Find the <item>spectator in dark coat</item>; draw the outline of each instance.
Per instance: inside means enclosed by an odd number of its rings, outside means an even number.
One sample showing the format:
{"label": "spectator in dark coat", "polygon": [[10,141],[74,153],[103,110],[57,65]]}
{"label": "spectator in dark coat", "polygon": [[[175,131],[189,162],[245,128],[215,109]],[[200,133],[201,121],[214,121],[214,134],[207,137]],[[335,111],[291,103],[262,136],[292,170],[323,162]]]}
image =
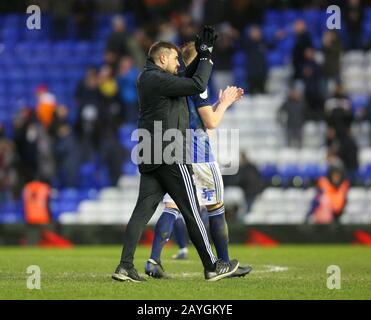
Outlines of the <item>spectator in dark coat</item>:
{"label": "spectator in dark coat", "polygon": [[326,96],[331,90],[331,88],[335,87],[335,83],[339,81],[340,77],[340,59],[342,52],[342,43],[336,31],[330,30],[324,33],[322,41],[322,52],[324,57],[323,72],[327,82],[326,89]]}
{"label": "spectator in dark coat", "polygon": [[304,54],[306,49],[312,47],[312,42],[311,37],[306,28],[306,23],[300,19],[295,21],[294,27],[294,31],[296,35],[295,44],[292,53],[292,60],[294,68],[294,79],[298,79],[302,78],[303,66],[306,60]]}
{"label": "spectator in dark coat", "polygon": [[126,121],[136,124],[137,123],[138,115],[137,91],[136,86],[137,78],[139,74],[139,70],[134,66],[132,57],[125,56],[120,60],[117,80],[119,87],[119,93],[122,103],[124,104]]}
{"label": "spectator in dark coat", "polygon": [[262,35],[261,29],[257,26],[252,26],[249,31],[249,38],[246,44],[247,58],[247,75],[248,79],[249,91],[251,94],[258,93],[265,93],[265,84],[267,76],[268,68],[266,58],[266,54],[267,48],[263,40]]}
{"label": "spectator in dark coat", "polygon": [[293,88],[290,92],[288,99],[285,101],[279,110],[279,120],[284,127],[286,132],[287,146],[292,147],[301,148],[302,144],[302,129],[305,119],[305,111],[307,107],[305,99],[303,97],[301,90],[298,88]]}
{"label": "spectator in dark coat", "polygon": [[7,200],[11,199],[13,189],[15,185],[16,181],[16,172],[15,168],[16,160],[16,152],[14,143],[5,135],[5,129],[2,123],[0,123],[0,205]]}
{"label": "spectator in dark coat", "polygon": [[[139,33],[134,35],[134,38],[126,29],[126,22],[124,17],[120,16],[115,16],[112,20],[112,32],[107,40],[105,56],[105,62],[113,67],[114,70],[116,70],[118,62],[122,56],[127,55],[131,56],[134,60],[138,67],[139,65],[141,68],[145,60],[145,55],[141,46],[139,37]],[[142,31],[138,30],[137,32]]]}
{"label": "spectator in dark coat", "polygon": [[77,37],[80,39],[84,39],[88,40],[91,39],[94,31],[94,20],[93,18],[95,14],[97,8],[95,0],[74,0],[72,6],[72,10],[74,17],[75,24],[77,33]]}
{"label": "spectator in dark coat", "polygon": [[20,186],[34,179],[38,168],[37,145],[38,130],[37,127],[36,117],[30,108],[24,108],[17,113],[14,119],[13,125],[14,139],[13,137],[16,147],[17,153],[19,157],[18,168],[18,174],[20,178]]}
{"label": "spectator in dark coat", "polygon": [[214,59],[213,57],[215,67],[213,73],[213,83],[215,91],[217,92],[220,90],[233,83],[232,64],[232,58],[235,51],[235,40],[239,37],[239,33],[234,29],[233,29],[229,23],[224,23],[218,26],[219,33],[217,41],[213,51]]}
{"label": "spectator in dark coat", "polygon": [[316,62],[315,57],[315,50],[312,48],[306,48],[304,54],[305,62],[304,60],[302,71],[302,78],[304,83],[305,91],[305,98],[308,104],[307,113],[307,118],[313,120],[321,120],[323,117],[323,102],[324,80],[321,66]]}
{"label": "spectator in dark coat", "polygon": [[337,136],[342,136],[349,132],[353,118],[352,108],[350,100],[346,94],[342,85],[338,84],[335,89],[334,95],[330,98],[326,100],[325,105],[325,118],[329,127],[334,128]]}
{"label": "spectator in dark coat", "polygon": [[76,125],[76,133],[80,141],[83,159],[82,157],[83,162],[91,160],[93,157],[94,153],[98,148],[101,132],[102,98],[98,88],[98,80],[97,69],[93,67],[88,69],[84,78],[78,85],[75,95],[78,109],[78,113]]}
{"label": "spectator in dark coat", "polygon": [[327,135],[327,142],[329,153],[341,159],[343,163],[346,170],[347,175],[351,183],[354,184],[356,181],[356,174],[359,166],[358,151],[358,146],[354,138],[349,131],[340,131],[340,134],[337,134],[334,128],[328,126]]}
{"label": "spectator in dark coat", "polygon": [[242,188],[244,192],[245,196],[247,212],[249,212],[251,209],[257,195],[258,195],[263,191],[264,187],[264,183],[262,179],[261,175],[257,167],[251,162],[249,160],[245,153],[241,153],[240,158],[240,166],[238,174],[238,186]]}
{"label": "spectator in dark coat", "polygon": [[72,129],[68,121],[68,108],[59,105],[55,112],[51,128],[54,139],[54,152],[57,165],[57,174],[59,183],[61,188],[73,187],[77,187],[78,183],[80,160],[80,148]]}
{"label": "spectator in dark coat", "polygon": [[364,18],[364,14],[365,10],[361,0],[347,0],[342,10],[343,17],[345,21],[346,28],[347,48],[349,50],[354,50],[361,49],[363,44],[362,43],[362,27]]}

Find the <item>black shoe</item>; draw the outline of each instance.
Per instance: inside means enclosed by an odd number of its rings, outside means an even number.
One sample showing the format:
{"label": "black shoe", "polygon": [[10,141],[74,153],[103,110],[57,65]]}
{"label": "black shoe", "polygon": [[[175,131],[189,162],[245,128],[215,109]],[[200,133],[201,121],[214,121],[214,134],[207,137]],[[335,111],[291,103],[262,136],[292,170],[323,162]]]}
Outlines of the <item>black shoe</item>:
{"label": "black shoe", "polygon": [[146,264],[145,269],[145,273],[149,276],[158,279],[165,278],[165,279],[170,277],[165,273],[164,269],[160,263],[152,259],[149,259]]}
{"label": "black shoe", "polygon": [[230,274],[231,279],[233,277],[244,277],[252,271],[252,267],[250,266],[239,266],[235,272],[231,275]]}
{"label": "black shoe", "polygon": [[237,269],[239,265],[238,261],[234,259],[229,262],[224,262],[221,260],[217,260],[215,264],[215,270],[213,271],[209,271],[205,270],[204,274],[207,281],[217,281],[219,280],[227,277],[234,273]]}
{"label": "black shoe", "polygon": [[112,279],[119,281],[123,281],[140,282],[146,281],[146,279],[140,276],[135,268],[133,267],[129,269],[128,269],[124,267],[120,264],[112,275]]}

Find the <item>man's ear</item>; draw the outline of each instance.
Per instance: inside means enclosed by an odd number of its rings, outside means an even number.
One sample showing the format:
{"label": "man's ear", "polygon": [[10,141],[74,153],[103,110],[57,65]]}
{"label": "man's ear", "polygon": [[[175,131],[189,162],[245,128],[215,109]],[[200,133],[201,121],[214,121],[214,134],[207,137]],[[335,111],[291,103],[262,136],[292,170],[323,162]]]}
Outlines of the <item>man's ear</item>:
{"label": "man's ear", "polygon": [[161,54],[159,60],[161,63],[162,64],[166,64],[166,55],[165,54]]}

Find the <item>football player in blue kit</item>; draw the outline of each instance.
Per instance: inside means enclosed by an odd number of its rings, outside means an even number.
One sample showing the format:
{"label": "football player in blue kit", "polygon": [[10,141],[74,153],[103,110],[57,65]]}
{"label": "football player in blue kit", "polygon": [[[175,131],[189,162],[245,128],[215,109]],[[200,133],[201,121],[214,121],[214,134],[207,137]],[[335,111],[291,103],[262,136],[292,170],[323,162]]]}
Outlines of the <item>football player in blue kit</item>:
{"label": "football player in blue kit", "polygon": [[[190,129],[192,129],[192,164],[198,199],[200,206],[204,208],[207,222],[212,240],[216,249],[218,258],[226,262],[229,262],[228,247],[228,228],[225,217],[225,210],[223,200],[224,190],[221,172],[211,149],[210,140],[208,130],[217,128],[221,121],[226,110],[243,96],[243,89],[233,86],[229,86],[224,90],[220,90],[219,99],[215,105],[210,104],[207,90],[199,95],[187,97],[190,120]],[[162,278],[167,277],[161,264],[161,252],[174,230],[176,240],[180,248],[179,252],[174,258],[181,259],[187,257],[186,236],[186,230],[183,218],[178,208],[170,196],[166,194],[163,200],[165,207],[163,212],[156,225],[151,254],[145,266],[145,274],[155,278]],[[182,58],[187,66],[197,55],[194,43],[190,42],[181,48]],[[240,266],[231,277],[243,277],[253,269],[249,266]],[[205,215],[202,220],[205,222]]]}

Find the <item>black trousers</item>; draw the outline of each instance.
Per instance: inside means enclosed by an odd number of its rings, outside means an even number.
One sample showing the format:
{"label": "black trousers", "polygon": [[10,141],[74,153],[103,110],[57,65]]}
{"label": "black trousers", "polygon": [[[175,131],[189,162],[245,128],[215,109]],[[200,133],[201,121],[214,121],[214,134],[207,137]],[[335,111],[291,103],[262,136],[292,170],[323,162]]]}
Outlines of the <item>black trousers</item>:
{"label": "black trousers", "polygon": [[124,244],[121,258],[121,262],[125,267],[129,268],[133,267],[134,254],[144,228],[154,214],[159,203],[167,192],[175,202],[183,215],[189,234],[191,240],[196,248],[206,270],[212,270],[216,259],[214,255],[204,226],[199,213],[199,205],[196,193],[196,188],[193,179],[193,171],[191,165],[178,164],[166,165],[164,164],[152,171],[141,174],[138,200],[135,207],[126,229],[124,239]]}

